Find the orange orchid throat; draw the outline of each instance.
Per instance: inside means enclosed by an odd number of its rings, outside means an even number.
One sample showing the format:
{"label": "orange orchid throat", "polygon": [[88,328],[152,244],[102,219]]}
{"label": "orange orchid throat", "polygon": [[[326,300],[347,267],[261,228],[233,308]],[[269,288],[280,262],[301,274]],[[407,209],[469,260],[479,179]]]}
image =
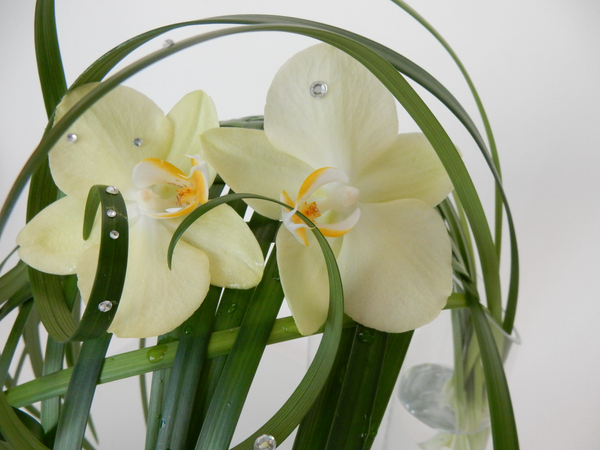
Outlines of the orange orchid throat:
{"label": "orange orchid throat", "polygon": [[155,218],[174,218],[186,215],[198,206],[208,201],[208,165],[198,156],[190,156],[192,167],[189,175],[185,175],[179,168],[168,162],[157,158],[148,158],[143,160],[135,166],[132,175],[133,182],[138,189],[138,200],[144,213]]}
{"label": "orange orchid throat", "polygon": [[349,232],[359,220],[361,212],[357,205],[359,191],[354,187],[348,185],[348,177],[343,171],[332,167],[325,167],[313,171],[304,181],[298,193],[297,200],[294,202],[285,190],[281,192],[280,200],[290,206],[282,212],[283,223],[299,242],[307,246],[309,245],[305,230],[310,227],[295,213],[298,211],[308,217],[322,233],[325,237],[339,237]]}

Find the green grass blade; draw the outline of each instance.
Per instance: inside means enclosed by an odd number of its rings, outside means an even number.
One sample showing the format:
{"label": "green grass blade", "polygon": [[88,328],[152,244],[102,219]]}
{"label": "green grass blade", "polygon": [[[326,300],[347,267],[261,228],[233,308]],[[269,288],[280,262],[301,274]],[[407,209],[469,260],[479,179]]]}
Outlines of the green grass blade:
{"label": "green grass blade", "polygon": [[[29,283],[27,272],[27,266],[20,260],[15,266],[0,277],[0,304],[4,303],[16,293]],[[5,316],[0,315],[0,319]]]}
{"label": "green grass blade", "polygon": [[[471,78],[462,62],[456,53],[436,29],[415,10],[402,0],[391,0],[404,10],[432,34],[444,48],[455,62],[467,83],[475,101],[485,128],[495,168],[501,179],[501,168],[495,140],[488,117],[478,92]],[[500,257],[500,253],[502,237],[502,201],[498,192],[496,194],[495,238],[496,247],[498,257]]]}
{"label": "green grass blade", "polygon": [[34,34],[38,71],[48,117],[52,115],[54,109],[67,89],[61,58],[56,27],[55,15],[54,0],[38,0],[36,3],[35,15]]}
{"label": "green grass blade", "polygon": [[469,298],[469,307],[480,351],[487,390],[494,450],[519,450],[519,444],[517,431],[511,399],[504,371],[503,362],[498,350],[488,319],[481,304],[474,299]]}
{"label": "green grass blade", "polygon": [[212,449],[216,450],[228,448],[257,368],[268,340],[270,333],[283,300],[283,291],[279,280],[276,259],[274,250],[267,262],[262,280],[255,290],[251,301],[240,327],[238,335],[226,362],[207,414],[195,448],[200,449]]}
{"label": "green grass blade", "polygon": [[33,306],[33,301],[29,300],[22,305],[12,328],[0,357],[0,389],[2,389],[5,384],[11,363],[15,354],[16,348],[27,322]]}
{"label": "green grass blade", "polygon": [[183,331],[179,343],[166,394],[166,399],[162,415],[163,423],[159,430],[157,448],[162,450],[180,448],[185,444],[196,391],[207,349],[215,313],[222,289],[212,285],[207,295],[199,309],[182,325]]}
{"label": "green grass blade", "polygon": [[0,432],[4,438],[14,449],[25,450],[50,450],[45,446],[35,436],[23,423],[19,418],[16,411],[12,408],[8,402],[4,392],[0,391]]}
{"label": "green grass blade", "polygon": [[[206,360],[198,385],[188,436],[186,448],[193,448],[196,443],[214,393],[227,359],[227,354]],[[248,290],[225,289],[221,298],[213,326],[213,331],[220,331],[240,326],[254,291]],[[257,239],[265,258],[281,223],[254,213],[249,223],[249,227]]]}
{"label": "green grass blade", "polygon": [[333,416],[326,449],[331,450],[342,448],[349,450],[358,449],[362,450],[369,435],[371,426],[370,422],[378,387],[387,340],[387,334],[358,325],[355,334],[345,377],[337,402],[336,412]]}
{"label": "green grass blade", "polygon": [[[43,400],[41,406],[41,424],[47,436],[45,443],[52,447],[60,412],[60,397]],[[43,375],[48,375],[60,371],[63,366],[65,344],[59,343],[49,336],[47,341],[43,369]]]}
{"label": "green grass blade", "polygon": [[73,371],[58,424],[54,450],[71,450],[81,448],[92,402],[98,378],[112,334],[106,333],[100,337],[84,342]]}

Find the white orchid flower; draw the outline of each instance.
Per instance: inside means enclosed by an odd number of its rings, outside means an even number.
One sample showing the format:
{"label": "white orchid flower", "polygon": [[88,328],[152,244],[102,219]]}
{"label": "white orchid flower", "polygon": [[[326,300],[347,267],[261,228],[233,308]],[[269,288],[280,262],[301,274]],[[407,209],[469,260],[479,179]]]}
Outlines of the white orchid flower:
{"label": "white orchid flower", "polygon": [[452,288],[451,245],[446,227],[434,207],[452,191],[451,181],[432,147],[422,134],[398,134],[397,109],[392,95],[366,68],[344,53],[328,45],[322,44],[307,49],[292,57],[277,73],[268,93],[264,119],[265,131],[227,128],[209,130],[201,135],[202,155],[236,192],[249,192],[280,199],[289,205],[289,209],[256,200],[248,202],[257,212],[273,219],[282,219],[286,228],[280,229],[276,240],[279,269],[285,295],[299,329],[304,335],[313,333],[324,323],[328,309],[328,283],[324,259],[314,237],[292,213],[298,210],[313,220],[328,239],[337,259],[343,281],[346,313],[358,323],[386,332],[405,332],[432,321],[444,306]]}
{"label": "white orchid flower", "polygon": [[[246,224],[233,209],[226,205],[219,206],[203,216],[188,229],[175,249],[171,271],[167,266],[167,248],[174,231],[185,216],[197,206],[207,201],[209,187],[216,173],[198,155],[200,134],[205,130],[219,126],[213,101],[202,91],[192,92],[179,101],[167,116],[146,96],[128,87],[117,87],[82,115],[49,154],[51,174],[58,187],[67,196],[46,207],[18,235],[19,255],[27,264],[41,271],[61,275],[76,274],[83,300],[88,298],[93,284],[99,248],[99,224],[95,225],[91,237],[85,242],[82,237],[83,216],[89,188],[97,184],[116,186],[125,199],[129,218],[129,252],[125,285],[117,313],[108,331],[120,337],[149,337],[169,332],[186,320],[201,304],[211,283],[218,286],[246,289],[255,286],[262,277],[264,260],[257,242]],[[56,120],[60,119],[70,108],[96,86],[91,83],[74,90],[65,97],[57,108]]]}

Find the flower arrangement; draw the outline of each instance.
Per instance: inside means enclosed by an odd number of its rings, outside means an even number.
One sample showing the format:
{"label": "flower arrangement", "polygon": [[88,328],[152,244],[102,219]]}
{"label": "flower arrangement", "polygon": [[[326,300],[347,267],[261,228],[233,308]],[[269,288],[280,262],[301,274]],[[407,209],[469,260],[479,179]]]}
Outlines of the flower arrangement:
{"label": "flower arrangement", "polygon": [[[8,255],[0,268],[0,319],[16,316],[0,360],[0,446],[19,449],[71,449],[96,447],[86,436],[96,384],[152,372],[152,387],[146,407],[146,449],[228,449],[264,349],[270,343],[323,333],[319,348],[301,384],[268,422],[235,448],[274,449],[296,430],[293,449],[368,449],[373,445],[415,330],[432,322],[443,309],[452,309],[455,363],[438,392],[451,410],[451,425],[421,448],[484,449],[490,430],[495,449],[518,449],[517,431],[502,363],[511,347],[504,339],[513,332],[518,286],[518,257],[514,227],[500,178],[498,156],[483,106],[479,103],[487,134],[487,144],[461,104],[430,74],[392,49],[351,32],[320,23],[290,17],[246,15],[218,17],[165,26],[131,38],[99,58],[70,87],[66,86],[59,49],[53,0],[37,0],[35,25],[39,73],[49,121],[40,143],[18,177],[0,213],[0,227],[4,227],[25,184],[30,179],[27,224],[17,237],[18,263]],[[166,116],[146,95],[122,84],[133,75],[168,56],[219,37],[258,31],[285,31],[323,41],[294,55],[277,71],[267,95],[264,115],[220,122],[210,94],[197,90],[184,96]],[[455,145],[405,76],[426,88],[462,122],[485,159],[496,181],[496,226],[492,234],[476,189]],[[166,32],[183,26],[221,24],[225,27],[173,43],[107,76],[130,52]],[[34,380],[17,384],[20,369],[13,364],[20,338],[30,342],[41,323],[49,335]],[[506,301],[501,301],[499,261],[503,216],[507,218],[511,251],[510,287]],[[141,350],[105,357],[112,336],[140,338]],[[423,133],[399,133],[397,103],[411,116]],[[447,47],[471,83],[459,60],[433,28],[403,1],[393,0],[427,28]],[[276,318],[285,298],[293,317]],[[22,354],[36,360],[30,343]],[[145,339],[158,336],[157,345],[145,346]],[[429,424],[428,419],[412,409],[413,415]],[[484,292],[477,279],[480,266]]]}

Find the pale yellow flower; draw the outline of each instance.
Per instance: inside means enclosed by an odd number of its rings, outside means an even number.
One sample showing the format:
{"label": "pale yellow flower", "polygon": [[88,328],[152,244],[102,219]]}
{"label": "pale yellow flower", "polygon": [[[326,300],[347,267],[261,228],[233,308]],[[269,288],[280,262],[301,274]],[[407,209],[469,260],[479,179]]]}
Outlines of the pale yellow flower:
{"label": "pale yellow flower", "polygon": [[444,306],[452,288],[451,247],[446,227],[434,207],[452,191],[451,181],[431,146],[423,134],[399,134],[395,101],[387,89],[365,68],[346,54],[328,45],[322,44],[305,50],[291,58],[277,73],[268,94],[265,110],[265,131],[228,128],[209,130],[202,135],[202,155],[236,192],[250,192],[285,201],[291,206],[287,211],[274,204],[254,200],[248,202],[257,212],[273,219],[283,219],[286,229],[281,227],[276,240],[279,267],[285,295],[300,331],[304,334],[312,334],[324,323],[328,308],[328,283],[323,256],[314,238],[290,212],[294,208],[309,216],[328,238],[337,259],[343,281],[346,313],[359,323],[387,332],[404,332],[432,321]]}
{"label": "pale yellow flower", "polygon": [[[129,252],[125,285],[119,308],[109,331],[120,337],[146,337],[167,333],[182,323],[201,305],[210,285],[245,289],[255,286],[262,277],[263,257],[257,242],[244,221],[226,204],[213,209],[189,228],[175,249],[172,272],[167,266],[167,248],[173,233],[185,215],[207,199],[208,189],[215,176],[214,170],[198,157],[200,133],[219,125],[212,100],[201,90],[187,94],[166,116],[151,100],[131,88],[117,87],[82,115],[49,154],[51,172],[56,185],[67,195],[41,211],[18,235],[19,255],[27,264],[41,271],[60,275],[77,274],[79,288],[85,301],[89,295],[93,284],[99,248],[99,224],[95,225],[90,240],[84,241],[82,237],[83,215],[89,189],[96,184],[116,186],[125,199],[129,218]],[[96,86],[90,83],[68,94],[57,108],[57,121],[79,100]]]}

